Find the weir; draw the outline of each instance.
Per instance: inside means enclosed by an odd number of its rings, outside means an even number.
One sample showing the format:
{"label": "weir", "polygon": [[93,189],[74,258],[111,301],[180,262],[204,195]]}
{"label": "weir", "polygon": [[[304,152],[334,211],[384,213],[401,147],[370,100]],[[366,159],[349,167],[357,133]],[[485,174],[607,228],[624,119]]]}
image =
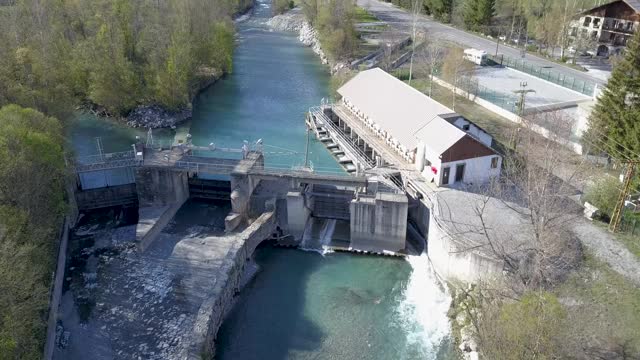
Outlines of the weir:
{"label": "weir", "polygon": [[[78,177],[78,189],[75,193],[78,209],[86,210],[117,205],[138,206],[139,220],[136,233],[138,247],[145,251],[188,198],[231,201],[231,210],[225,220],[225,228],[228,233],[243,229],[269,209],[274,209],[279,231],[278,238],[284,244],[298,245],[305,242],[304,233],[324,240],[316,242],[329,248],[365,251],[377,253],[407,253],[406,242],[408,202],[405,193],[382,176],[371,174],[324,173],[305,169],[284,169],[265,166],[263,153],[257,149],[244,151],[242,159],[235,159],[195,156],[187,149],[178,146],[162,150],[146,148],[136,143],[134,152],[117,156],[106,154],[92,161],[79,161],[76,170]],[[122,168],[133,174],[131,184],[82,190],[82,178],[88,173]],[[337,220],[341,235],[333,242],[329,241],[336,227]],[[320,228],[310,225],[319,221],[330,225]]]}

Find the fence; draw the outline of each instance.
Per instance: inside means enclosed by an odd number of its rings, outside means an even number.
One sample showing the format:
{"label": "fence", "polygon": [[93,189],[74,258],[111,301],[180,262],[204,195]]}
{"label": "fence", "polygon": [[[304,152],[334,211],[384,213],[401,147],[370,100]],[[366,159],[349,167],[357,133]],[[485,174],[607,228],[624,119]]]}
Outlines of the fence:
{"label": "fence", "polygon": [[[471,101],[476,96],[493,104],[513,113],[517,113],[517,95],[510,93],[506,93],[495,91],[484,86],[478,84],[477,80],[472,77],[466,76],[461,76],[455,84],[456,87],[463,90],[468,93]],[[393,75],[399,79],[404,81],[408,80],[409,76],[408,70],[404,69],[400,69],[393,72]],[[442,69],[434,69],[434,77],[441,77]]]}
{"label": "fence", "polygon": [[[518,97],[514,94],[495,91],[479,84],[477,80],[472,77],[463,77],[457,80],[456,87],[463,90],[468,93],[470,98],[476,96],[502,108],[510,112],[515,113],[518,111],[517,106]],[[469,99],[473,101],[473,98]]]}
{"label": "fence", "polygon": [[633,236],[638,235],[640,235],[640,220],[638,220],[638,217],[632,217],[629,219],[624,219],[621,221],[619,231],[625,233],[629,234]]}
{"label": "fence", "polygon": [[568,76],[560,72],[529,63],[522,59],[515,59],[502,55],[498,56],[488,56],[489,59],[498,64],[524,72],[528,74],[551,82],[566,88],[579,92],[588,96],[593,96],[595,91],[596,85],[594,82],[576,79],[576,77]]}

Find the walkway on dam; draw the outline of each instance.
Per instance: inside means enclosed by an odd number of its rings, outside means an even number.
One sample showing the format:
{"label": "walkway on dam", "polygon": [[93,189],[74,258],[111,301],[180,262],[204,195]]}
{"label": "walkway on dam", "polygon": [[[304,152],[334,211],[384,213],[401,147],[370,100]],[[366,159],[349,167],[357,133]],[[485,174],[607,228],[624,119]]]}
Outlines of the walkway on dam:
{"label": "walkway on dam", "polygon": [[356,118],[346,109],[341,105],[336,105],[331,106],[333,111],[349,128],[353,129],[362,140],[378,154],[387,162],[392,164],[396,168],[400,170],[409,170],[414,168],[411,164],[404,159],[401,155],[393,151],[385,141],[372,130],[367,127],[363,122]]}

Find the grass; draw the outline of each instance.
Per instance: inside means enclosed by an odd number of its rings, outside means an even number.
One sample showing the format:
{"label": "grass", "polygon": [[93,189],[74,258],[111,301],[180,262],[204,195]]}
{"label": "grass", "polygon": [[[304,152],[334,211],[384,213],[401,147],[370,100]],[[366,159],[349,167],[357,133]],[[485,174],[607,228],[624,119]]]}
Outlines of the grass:
{"label": "grass", "polygon": [[[627,233],[625,232],[618,232],[613,234],[615,238],[627,248],[633,254],[640,259],[640,223],[636,230],[636,234]],[[594,220],[593,223],[598,226],[604,229],[608,229],[609,224],[601,221]]]}
{"label": "grass", "polygon": [[354,19],[356,23],[364,23],[375,22],[379,22],[380,20],[368,11],[365,9],[360,7],[356,7],[355,10],[355,19]]}
{"label": "grass", "polygon": [[577,338],[577,346],[597,343],[598,348],[610,348],[619,349],[624,346],[632,354],[638,354],[640,350],[640,322],[640,288],[634,285],[621,275],[615,272],[606,264],[597,260],[593,255],[587,253],[583,267],[577,271],[563,284],[558,287],[555,291],[559,298],[564,299],[568,313],[571,330]]}

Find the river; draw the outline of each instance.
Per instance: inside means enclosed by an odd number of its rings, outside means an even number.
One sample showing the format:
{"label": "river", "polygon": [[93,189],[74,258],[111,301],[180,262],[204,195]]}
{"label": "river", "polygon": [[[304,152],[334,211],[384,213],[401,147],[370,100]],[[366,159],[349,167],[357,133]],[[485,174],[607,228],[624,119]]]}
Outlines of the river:
{"label": "river", "polygon": [[[426,256],[402,259],[333,253],[324,255],[297,250],[260,247],[255,255],[260,271],[242,291],[234,308],[219,331],[217,342],[217,359],[229,360],[262,359],[453,359],[450,340],[450,326],[446,313],[451,301],[445,289],[436,281]],[[205,145],[211,142],[224,147],[240,147],[245,139],[250,142],[264,139],[266,164],[302,165],[306,140],[303,113],[329,95],[329,74],[309,48],[302,47],[294,35],[265,30],[264,23],[271,12],[268,2],[257,2],[252,18],[239,23],[233,71],[195,98],[191,132],[195,144]],[[129,150],[136,136],[146,136],[145,130],[125,128],[117,123],[83,115],[78,118],[69,131],[76,153],[83,155],[96,154],[95,137],[101,137],[105,152]],[[340,169],[338,165],[317,141],[311,140],[309,157],[316,168]],[[153,133],[156,138],[171,138],[174,134],[169,129]]]}

